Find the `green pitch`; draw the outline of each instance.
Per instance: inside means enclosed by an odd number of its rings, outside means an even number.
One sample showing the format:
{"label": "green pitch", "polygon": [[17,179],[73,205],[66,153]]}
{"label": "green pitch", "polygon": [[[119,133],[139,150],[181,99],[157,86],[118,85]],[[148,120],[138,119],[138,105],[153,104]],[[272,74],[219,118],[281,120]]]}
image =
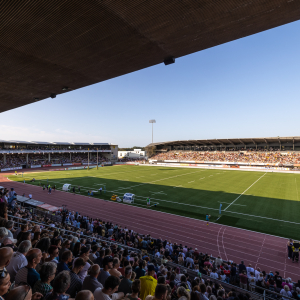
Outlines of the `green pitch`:
{"label": "green pitch", "polygon": [[[89,190],[97,191],[101,186],[106,186],[106,193],[95,192],[93,197],[109,200],[114,193],[121,198],[126,193],[132,193],[136,195],[135,204],[129,204],[141,207],[204,220],[207,213],[211,215],[211,221],[227,225],[280,236],[300,239],[300,234],[298,228],[300,224],[300,205],[298,191],[300,191],[300,174],[291,174],[221,170],[214,170],[183,168],[136,166],[120,166],[118,167],[108,167],[86,170],[72,170],[49,172],[26,173],[24,177],[12,175],[10,179],[17,181],[26,180],[26,183],[36,185],[49,183],[59,189],[66,183],[70,183],[77,188],[78,184],[81,188],[81,194],[86,195]],[[146,201],[147,196],[151,198],[151,207],[147,208]],[[222,206],[222,213],[220,217],[219,213],[220,202]],[[37,179],[35,183],[28,182],[33,178]]]}

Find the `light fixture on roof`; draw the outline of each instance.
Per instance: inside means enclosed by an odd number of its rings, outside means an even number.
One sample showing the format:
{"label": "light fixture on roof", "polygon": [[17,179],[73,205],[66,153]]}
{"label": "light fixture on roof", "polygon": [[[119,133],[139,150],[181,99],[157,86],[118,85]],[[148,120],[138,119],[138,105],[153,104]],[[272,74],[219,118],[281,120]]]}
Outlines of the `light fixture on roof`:
{"label": "light fixture on roof", "polygon": [[51,94],[50,95],[51,98],[56,98],[56,94],[53,93]]}
{"label": "light fixture on roof", "polygon": [[66,86],[62,88],[63,91],[67,91],[69,88],[70,87],[66,87]]}
{"label": "light fixture on roof", "polygon": [[40,99],[36,97],[35,96],[34,100],[37,101]]}

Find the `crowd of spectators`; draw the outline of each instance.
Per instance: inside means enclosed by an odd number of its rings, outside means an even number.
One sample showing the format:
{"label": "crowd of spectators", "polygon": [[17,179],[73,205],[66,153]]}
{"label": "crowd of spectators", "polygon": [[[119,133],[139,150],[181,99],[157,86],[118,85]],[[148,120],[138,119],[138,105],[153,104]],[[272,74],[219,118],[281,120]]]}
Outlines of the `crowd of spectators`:
{"label": "crowd of spectators", "polygon": [[[251,297],[247,292],[239,293],[234,289],[226,292],[222,284],[230,283],[251,292],[263,293],[262,288],[280,293],[284,300],[290,297],[297,299],[300,295],[300,285],[292,283],[290,278],[283,279],[277,271],[266,272],[249,264],[223,261],[221,257],[214,258],[191,247],[167,240],[139,234],[125,227],[98,219],[92,219],[77,212],[65,210],[56,213],[56,217],[61,216],[60,222],[55,222],[48,218],[26,210],[17,204],[7,207],[6,200],[13,195],[14,191],[2,190],[0,208],[0,300],[3,295],[6,300],[15,299],[31,299],[59,300],[76,299],[117,300],[119,299],[142,300],[247,300]],[[21,218],[20,226],[16,227],[14,223],[14,217]],[[190,278],[189,271],[194,271],[195,276]],[[17,287],[10,288],[13,281]]]}
{"label": "crowd of spectators", "polygon": [[[8,168],[21,167],[25,165],[27,166],[34,165],[46,165],[53,164],[76,163],[88,163],[87,153],[72,153],[70,158],[70,153],[64,153],[60,154],[50,154],[50,162],[48,154],[28,154],[28,164],[26,160],[26,155],[12,154],[6,154],[6,163],[4,163],[4,156],[0,154],[0,169]],[[105,157],[102,154],[98,154],[98,163],[110,161]],[[95,153],[92,153],[90,161],[91,164],[97,163],[97,157]]]}
{"label": "crowd of spectators", "polygon": [[168,151],[170,152],[156,154],[150,158],[153,160],[165,160],[188,161],[215,162],[232,162],[249,163],[253,164],[257,163],[272,164],[300,164],[300,153],[296,152],[282,152],[274,151],[270,152],[248,151],[237,151],[233,152],[217,151],[210,152],[208,151],[204,152],[194,151],[185,152],[177,151]]}

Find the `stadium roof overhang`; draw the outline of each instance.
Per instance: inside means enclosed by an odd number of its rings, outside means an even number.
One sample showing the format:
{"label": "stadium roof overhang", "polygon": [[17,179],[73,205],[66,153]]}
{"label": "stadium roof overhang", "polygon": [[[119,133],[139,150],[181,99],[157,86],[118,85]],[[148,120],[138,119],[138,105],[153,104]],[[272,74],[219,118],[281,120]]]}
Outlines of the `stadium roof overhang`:
{"label": "stadium roof overhang", "polygon": [[102,146],[109,145],[113,145],[109,143],[84,143],[66,142],[49,142],[31,141],[25,141],[7,140],[0,140],[0,143],[7,144],[16,144],[35,145],[53,145],[78,146],[93,146],[104,145]]}
{"label": "stadium roof overhang", "polygon": [[205,0],[167,1],[156,0],[148,1],[133,0],[129,1],[113,0],[98,0],[26,1],[10,0],[1,3],[0,50],[1,71],[0,76],[0,112],[1,112],[47,98],[52,94],[60,94],[161,63],[167,58],[172,57],[176,58],[253,34],[300,19],[300,5],[298,0],[243,0],[209,1]]}
{"label": "stadium roof overhang", "polygon": [[298,136],[296,137],[281,137],[259,138],[246,138],[224,139],[220,139],[198,140],[187,140],[173,141],[157,143],[152,143],[147,146],[147,148],[152,147],[157,147],[180,146],[197,146],[201,147],[202,146],[206,147],[213,146],[224,146],[229,147],[227,146],[244,145],[280,145],[280,144],[284,145],[288,144],[291,145],[295,144],[300,145],[300,137]]}

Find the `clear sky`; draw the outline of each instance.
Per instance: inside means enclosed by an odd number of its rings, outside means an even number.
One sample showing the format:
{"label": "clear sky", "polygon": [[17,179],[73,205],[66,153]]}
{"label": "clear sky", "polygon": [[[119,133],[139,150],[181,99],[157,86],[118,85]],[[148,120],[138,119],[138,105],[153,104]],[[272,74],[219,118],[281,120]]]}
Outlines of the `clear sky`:
{"label": "clear sky", "polygon": [[168,66],[161,64],[58,96],[54,99],[49,98],[45,100],[0,114],[0,139],[59,142],[106,142],[115,143],[122,147],[145,146],[151,142],[151,128],[150,119],[156,119],[154,126],[154,142],[189,139],[239,138],[254,137],[299,136],[300,122],[299,114],[300,108],[300,20],[293,23],[183,57],[176,59],[176,63]]}

